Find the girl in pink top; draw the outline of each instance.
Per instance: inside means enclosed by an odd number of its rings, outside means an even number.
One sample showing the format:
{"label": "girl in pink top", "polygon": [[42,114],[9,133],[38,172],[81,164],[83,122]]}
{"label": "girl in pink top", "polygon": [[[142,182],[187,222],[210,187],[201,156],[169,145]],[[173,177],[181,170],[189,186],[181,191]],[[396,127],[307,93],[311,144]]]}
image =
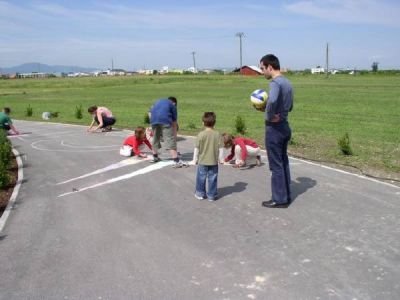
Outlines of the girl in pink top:
{"label": "girl in pink top", "polygon": [[240,137],[235,137],[229,134],[225,133],[223,135],[224,148],[231,148],[230,154],[225,158],[225,162],[228,162],[235,158],[235,163],[234,167],[238,168],[246,165],[246,159],[251,156],[256,158],[256,163],[259,167],[261,165],[260,148],[257,143],[253,140],[248,138]]}
{"label": "girl in pink top", "polygon": [[[116,120],[112,113],[108,108],[104,107],[102,107],[92,106],[88,108],[88,112],[92,115],[93,119],[91,124],[89,128],[86,130],[89,132],[94,132],[98,130],[98,129],[102,129],[103,133],[105,131],[111,131],[112,127],[111,127],[114,123],[115,125]],[[93,127],[96,122],[99,126]]]}

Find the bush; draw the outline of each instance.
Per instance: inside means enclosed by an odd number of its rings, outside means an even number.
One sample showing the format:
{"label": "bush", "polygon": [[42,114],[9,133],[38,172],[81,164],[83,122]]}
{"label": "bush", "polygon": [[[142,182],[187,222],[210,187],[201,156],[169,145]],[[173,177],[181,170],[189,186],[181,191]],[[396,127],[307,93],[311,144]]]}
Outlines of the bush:
{"label": "bush", "polygon": [[240,116],[236,116],[235,123],[235,128],[237,133],[244,135],[246,132],[246,128],[247,130],[244,119]]}
{"label": "bush", "polygon": [[2,163],[1,161],[0,163],[0,189],[2,189],[6,187],[8,185],[10,178],[8,174],[7,169]]}
{"label": "bush", "polygon": [[81,104],[78,106],[76,106],[75,111],[75,117],[78,119],[82,119],[83,117],[83,109]]}
{"label": "bush", "polygon": [[148,112],[146,112],[144,116],[144,124],[150,124],[150,118]]}
{"label": "bush", "polygon": [[11,160],[11,156],[12,148],[10,141],[7,139],[6,134],[4,131],[5,130],[0,130],[0,162],[3,166],[7,168],[9,165]]}
{"label": "bush", "polygon": [[293,136],[292,136],[290,140],[289,141],[289,145],[293,145],[294,146],[299,144],[297,140],[295,140]]}
{"label": "bush", "polygon": [[11,153],[12,149],[11,144],[7,138],[4,130],[0,130],[0,188],[4,188],[9,182],[9,176],[7,172],[7,169],[10,164],[11,158]]}
{"label": "bush", "polygon": [[187,126],[188,129],[191,130],[195,130],[197,128],[195,123],[191,121],[190,120]]}
{"label": "bush", "polygon": [[33,114],[33,109],[29,104],[27,108],[26,107],[25,116],[27,117],[31,117]]}
{"label": "bush", "polygon": [[343,137],[339,138],[338,141],[338,145],[342,153],[342,154],[347,155],[352,155],[353,153],[353,151],[350,145],[350,139],[348,133],[346,132]]}

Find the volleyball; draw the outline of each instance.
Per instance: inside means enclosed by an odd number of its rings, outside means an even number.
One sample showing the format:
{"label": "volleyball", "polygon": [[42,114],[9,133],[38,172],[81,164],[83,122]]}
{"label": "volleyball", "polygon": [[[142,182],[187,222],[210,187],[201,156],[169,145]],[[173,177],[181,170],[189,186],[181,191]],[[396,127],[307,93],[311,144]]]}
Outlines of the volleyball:
{"label": "volleyball", "polygon": [[259,89],[254,91],[253,91],[250,96],[251,103],[257,108],[265,108],[267,102],[268,96],[267,92],[265,90]]}

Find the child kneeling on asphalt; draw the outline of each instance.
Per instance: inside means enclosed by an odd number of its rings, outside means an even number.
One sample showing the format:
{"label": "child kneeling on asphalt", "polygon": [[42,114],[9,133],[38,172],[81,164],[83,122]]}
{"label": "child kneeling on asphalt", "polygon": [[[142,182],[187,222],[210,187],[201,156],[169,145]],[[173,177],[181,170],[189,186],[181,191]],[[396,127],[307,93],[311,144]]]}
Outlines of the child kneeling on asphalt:
{"label": "child kneeling on asphalt", "polygon": [[134,134],[126,138],[123,143],[123,147],[121,148],[120,154],[122,155],[123,150],[122,149],[127,149],[124,147],[130,147],[130,151],[131,151],[130,155],[123,155],[126,156],[133,156],[131,155],[137,156],[142,158],[146,158],[147,156],[146,154],[142,153],[141,154],[140,147],[142,144],[146,144],[149,149],[152,150],[152,146],[146,136],[146,132],[144,127],[137,127]]}
{"label": "child kneeling on asphalt", "polygon": [[224,133],[223,138],[224,147],[231,150],[229,155],[225,158],[225,162],[228,162],[235,158],[235,163],[232,167],[239,168],[246,166],[246,161],[251,157],[255,157],[256,161],[255,162],[257,166],[261,166],[260,148],[257,143],[253,140],[248,138],[240,137],[235,137],[230,134]]}

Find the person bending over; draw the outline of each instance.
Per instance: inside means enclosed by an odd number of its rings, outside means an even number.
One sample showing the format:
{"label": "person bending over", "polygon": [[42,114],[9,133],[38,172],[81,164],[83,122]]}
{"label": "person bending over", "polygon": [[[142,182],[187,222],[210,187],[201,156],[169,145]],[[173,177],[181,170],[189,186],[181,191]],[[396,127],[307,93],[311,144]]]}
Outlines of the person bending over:
{"label": "person bending over", "polygon": [[2,112],[0,112],[0,129],[5,130],[8,136],[10,133],[9,134],[10,129],[15,135],[21,134],[20,133],[15,127],[9,115],[11,113],[11,109],[7,107],[4,107]]}
{"label": "person bending over", "polygon": [[[104,132],[107,131],[111,131],[112,127],[111,126],[115,124],[116,120],[112,113],[108,108],[104,107],[102,107],[92,106],[88,108],[88,112],[92,115],[93,119],[92,122],[87,130],[89,132],[94,132],[100,129]],[[96,122],[97,126],[94,126]]]}

